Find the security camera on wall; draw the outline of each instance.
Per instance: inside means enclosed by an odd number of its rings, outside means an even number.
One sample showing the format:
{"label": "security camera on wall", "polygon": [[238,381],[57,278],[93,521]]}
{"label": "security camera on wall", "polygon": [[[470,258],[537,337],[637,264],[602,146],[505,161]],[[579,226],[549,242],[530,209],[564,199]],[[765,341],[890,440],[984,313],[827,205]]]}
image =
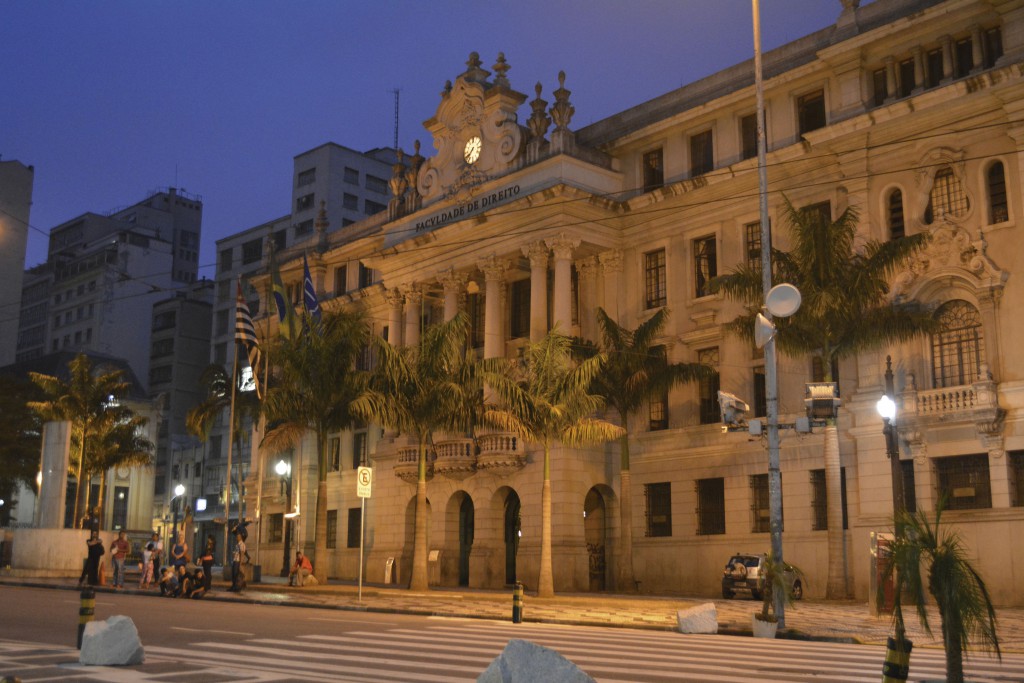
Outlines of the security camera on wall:
{"label": "security camera on wall", "polygon": [[726,425],[738,425],[743,423],[746,414],[749,410],[749,405],[736,396],[730,393],[722,391],[718,391],[718,400],[720,408],[722,423]]}

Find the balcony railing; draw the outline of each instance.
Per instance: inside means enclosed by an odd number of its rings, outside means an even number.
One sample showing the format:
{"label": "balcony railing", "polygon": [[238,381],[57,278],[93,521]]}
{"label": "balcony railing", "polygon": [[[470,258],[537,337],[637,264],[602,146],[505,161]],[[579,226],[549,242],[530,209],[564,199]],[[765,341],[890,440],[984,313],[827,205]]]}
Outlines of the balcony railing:
{"label": "balcony railing", "polygon": [[[398,459],[395,465],[394,470],[395,475],[404,481],[415,484],[418,480],[418,445],[410,445],[404,446],[398,448]],[[433,478],[434,472],[434,462],[437,456],[433,451],[428,450],[427,454],[426,473],[426,478],[428,481]]]}
{"label": "balcony railing", "polygon": [[509,433],[491,433],[477,436],[480,451],[477,460],[477,469],[500,473],[510,473],[518,470],[526,465],[526,455],[522,440],[517,435]]}
{"label": "balcony railing", "polygon": [[477,464],[476,446],[472,438],[459,438],[436,442],[435,444],[436,459],[434,463],[434,472],[452,479],[461,480],[471,475],[476,471]]}

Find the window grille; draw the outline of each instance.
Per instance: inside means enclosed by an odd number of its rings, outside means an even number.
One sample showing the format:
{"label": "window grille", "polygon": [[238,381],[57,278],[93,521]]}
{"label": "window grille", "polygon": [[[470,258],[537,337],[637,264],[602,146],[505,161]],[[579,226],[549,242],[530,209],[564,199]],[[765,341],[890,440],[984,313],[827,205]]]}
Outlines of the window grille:
{"label": "window grille", "polygon": [[754,269],[759,270],[761,266],[761,248],[762,244],[761,235],[761,227],[760,220],[744,225],[746,253],[746,259],[749,266]]}
{"label": "window grille", "polygon": [[799,131],[801,135],[826,126],[826,118],[824,94],[823,89],[798,97],[797,103]]}
{"label": "window grille", "polygon": [[327,510],[326,527],[326,545],[327,549],[336,549],[338,518],[338,510]]}
{"label": "window grille", "polygon": [[668,428],[668,393],[666,389],[662,394],[652,397],[649,402],[649,431],[655,431],[664,430]]}
{"label": "window grille", "polygon": [[770,514],[768,473],[749,476],[749,482],[751,497],[751,533],[768,533],[770,529]]}
{"label": "window grille", "polygon": [[974,509],[987,509],[992,507],[988,457],[986,454],[969,455],[938,458],[933,461],[938,487],[937,493],[939,498],[945,497],[947,509],[953,510]]}
{"label": "window grille", "polygon": [[888,201],[888,216],[890,239],[895,240],[905,237],[905,230],[904,211],[901,191],[897,189],[890,193]]}
{"label": "window grille", "polygon": [[668,537],[672,535],[671,486],[669,482],[645,484],[646,522],[646,537]]}
{"label": "window grille", "polygon": [[[828,530],[827,507],[827,494],[825,469],[810,470],[810,480],[812,491],[812,530]],[[841,501],[843,530],[848,529],[848,519],[845,466],[841,471]]]}
{"label": "window grille", "polygon": [[712,130],[707,130],[690,137],[690,173],[691,177],[699,176],[709,172],[714,169],[713,137]]}
{"label": "window grille", "polygon": [[283,538],[284,517],[283,513],[274,513],[269,515],[268,514],[267,543],[273,543],[282,542]]}
{"label": "window grille", "polygon": [[698,524],[697,535],[717,535],[726,533],[725,514],[724,477],[707,479],[697,480],[696,489],[698,503],[697,514]]}
{"label": "window grille", "polygon": [[947,214],[954,217],[960,217],[969,210],[969,200],[959,180],[948,166],[936,172],[928,206],[926,210],[925,222],[931,224],[936,218],[940,218]]}
{"label": "window grille", "polygon": [[649,192],[663,186],[664,182],[663,152],[661,148],[644,153],[642,158],[643,176],[643,192]]}
{"label": "window grille", "polygon": [[990,166],[987,175],[987,185],[989,205],[989,222],[993,224],[1008,221],[1008,207],[1004,168],[1002,163],[997,161]]}
{"label": "window grille", "polygon": [[717,251],[716,240],[714,236],[694,240],[695,297],[707,296],[711,294],[710,281],[717,276]]}
{"label": "window grille", "polygon": [[970,384],[978,379],[984,352],[984,342],[980,316],[974,306],[964,300],[954,300],[942,305],[935,314],[943,331],[932,337],[932,359],[934,388],[944,388]]}
{"label": "window grille", "polygon": [[666,293],[667,289],[666,276],[666,260],[664,248],[645,254],[645,309],[651,309],[666,305]]}

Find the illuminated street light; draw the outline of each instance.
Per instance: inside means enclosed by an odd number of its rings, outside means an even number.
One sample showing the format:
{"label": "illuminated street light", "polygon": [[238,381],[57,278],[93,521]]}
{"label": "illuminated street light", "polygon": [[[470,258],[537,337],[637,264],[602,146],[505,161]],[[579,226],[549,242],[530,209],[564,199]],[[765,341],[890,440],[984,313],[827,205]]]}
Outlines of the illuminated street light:
{"label": "illuminated street light", "polygon": [[282,479],[282,485],[285,489],[286,501],[286,512],[283,517],[283,562],[280,576],[285,577],[289,575],[290,561],[290,535],[291,519],[298,515],[293,511],[292,496],[292,488],[291,465],[282,459],[278,461],[275,467],[275,471]]}

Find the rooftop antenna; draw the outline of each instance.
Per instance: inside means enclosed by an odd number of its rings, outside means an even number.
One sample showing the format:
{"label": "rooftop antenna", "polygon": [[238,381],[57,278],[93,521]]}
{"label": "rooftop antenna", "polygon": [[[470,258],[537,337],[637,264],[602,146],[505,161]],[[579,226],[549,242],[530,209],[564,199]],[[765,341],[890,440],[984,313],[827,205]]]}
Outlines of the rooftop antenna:
{"label": "rooftop antenna", "polygon": [[394,96],[394,133],[393,148],[397,150],[399,141],[399,112],[400,88],[395,88],[390,91]]}

